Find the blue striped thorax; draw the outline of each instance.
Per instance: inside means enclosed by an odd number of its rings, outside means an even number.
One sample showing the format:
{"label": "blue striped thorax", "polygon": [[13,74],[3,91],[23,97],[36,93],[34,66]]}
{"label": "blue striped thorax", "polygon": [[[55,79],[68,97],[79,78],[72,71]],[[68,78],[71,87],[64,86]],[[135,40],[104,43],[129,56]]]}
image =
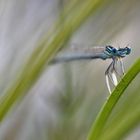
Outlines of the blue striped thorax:
{"label": "blue striped thorax", "polygon": [[111,46],[107,46],[106,45],[105,52],[110,58],[114,58],[115,57],[121,58],[125,57],[125,56],[130,54],[131,52],[131,48],[128,47],[122,48],[117,49]]}

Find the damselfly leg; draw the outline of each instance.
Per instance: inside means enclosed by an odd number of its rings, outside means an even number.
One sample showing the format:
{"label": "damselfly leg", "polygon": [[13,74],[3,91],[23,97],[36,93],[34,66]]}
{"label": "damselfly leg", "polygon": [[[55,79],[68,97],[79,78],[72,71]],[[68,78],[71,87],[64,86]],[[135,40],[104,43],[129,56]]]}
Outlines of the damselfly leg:
{"label": "damselfly leg", "polygon": [[117,71],[117,59],[113,59],[113,60],[109,66],[108,67],[105,73],[107,87],[109,91],[109,93],[111,93],[111,89],[110,82],[111,80],[111,83],[115,86],[117,86],[118,82],[117,77],[118,74],[120,76]]}
{"label": "damselfly leg", "polygon": [[107,87],[109,91],[110,95],[111,93],[110,81],[110,79],[113,84],[113,81],[111,76],[111,72],[110,71],[113,64],[113,62],[110,63],[112,64],[110,64],[105,72],[106,81]]}
{"label": "damselfly leg", "polygon": [[123,61],[120,57],[119,59],[120,65],[121,66],[121,70],[124,76],[125,73]]}

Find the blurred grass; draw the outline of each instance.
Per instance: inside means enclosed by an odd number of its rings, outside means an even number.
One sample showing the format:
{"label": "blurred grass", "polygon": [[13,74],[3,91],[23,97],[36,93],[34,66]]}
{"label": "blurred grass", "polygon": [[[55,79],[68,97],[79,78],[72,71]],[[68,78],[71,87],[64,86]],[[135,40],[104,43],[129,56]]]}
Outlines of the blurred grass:
{"label": "blurred grass", "polygon": [[[48,43],[47,38],[42,41],[41,42],[32,54],[30,59],[29,59],[27,63],[23,69],[22,73],[14,80],[12,85],[8,90],[3,97],[0,98],[0,120],[4,119],[3,118],[14,103],[18,98],[24,95],[28,91],[38,78],[44,69],[49,60],[51,59],[60,48],[64,47],[64,45],[69,39],[76,30],[83,22],[85,20],[99,8],[103,3],[102,1],[98,0],[93,0],[95,1],[89,0],[79,5],[76,9],[76,10],[71,11],[71,12],[67,18],[67,19],[63,25],[58,28],[56,32],[55,30],[56,33],[53,34],[54,36],[51,42]],[[84,11],[82,15],[80,11]]]}
{"label": "blurred grass", "polygon": [[[57,93],[57,100],[55,106],[58,110],[57,122],[54,127],[52,124],[46,126],[44,130],[43,126],[39,131],[45,131],[45,137],[39,139],[60,140],[85,140],[88,133],[90,133],[89,140],[93,139],[97,140],[96,136],[100,135],[100,139],[108,140],[121,139],[130,134],[133,129],[136,128],[140,121],[139,118],[140,113],[139,110],[140,105],[139,102],[139,94],[133,94],[133,92],[139,93],[139,84],[137,81],[138,87],[135,91],[135,87],[131,87],[131,91],[127,91],[127,95],[130,94],[130,98],[126,95],[126,100],[122,101],[122,104],[116,103],[120,105],[116,111],[114,106],[119,98],[121,100],[120,96],[125,93],[122,91],[128,86],[127,84],[135,77],[133,77],[139,70],[139,65],[133,67],[125,76],[113,93],[107,101],[104,92],[106,91],[103,87],[99,87],[98,83],[102,82],[102,79],[99,74],[93,72],[96,64],[88,70],[83,70],[87,68],[85,63],[77,70],[78,72],[74,75],[80,78],[73,88],[73,74],[71,69],[76,67],[66,66],[63,67],[67,73],[64,79],[66,84],[63,93]],[[46,69],[51,58],[55,57],[56,53],[66,46],[69,41],[73,38],[75,38],[76,31],[82,30],[83,22],[88,27],[84,33],[84,37],[80,40],[86,42],[90,37],[93,44],[105,44],[112,41],[119,33],[121,33],[128,28],[130,23],[132,23],[135,19],[138,20],[139,14],[139,1],[135,0],[116,1],[114,0],[88,0],[84,1],[78,0],[74,0],[70,1],[67,1],[61,5],[58,19],[55,23],[44,35],[36,44],[34,49],[26,63],[22,62],[19,70],[15,78],[12,79],[12,85],[5,85],[5,90],[0,99],[0,120],[4,123],[6,117],[11,108],[15,107],[12,113],[16,111],[17,106],[15,105],[21,104],[25,96],[29,94],[30,88],[31,90],[42,75]],[[94,121],[97,113],[105,99],[106,104],[104,107],[105,111],[101,112],[101,117],[97,118],[95,126],[93,130],[90,130],[91,125]],[[37,139],[36,135],[39,133],[33,133],[32,135]],[[133,97],[134,102],[128,107]],[[11,65],[10,65],[6,72],[10,69]],[[56,101],[52,100],[50,101],[54,103]],[[129,60],[133,63],[133,59]],[[10,135],[6,132],[6,136]],[[87,22],[90,21],[90,26]],[[114,111],[112,116],[111,111]],[[26,122],[29,123],[30,119]],[[16,135],[16,130],[14,128],[15,133]],[[83,73],[87,73],[90,75],[85,74]],[[94,73],[92,77],[92,73]]]}

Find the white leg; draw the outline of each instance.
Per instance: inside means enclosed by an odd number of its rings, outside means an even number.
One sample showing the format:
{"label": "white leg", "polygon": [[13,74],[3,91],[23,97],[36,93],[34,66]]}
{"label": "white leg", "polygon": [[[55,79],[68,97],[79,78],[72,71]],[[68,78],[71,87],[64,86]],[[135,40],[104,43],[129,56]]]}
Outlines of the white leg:
{"label": "white leg", "polygon": [[116,71],[115,64],[116,66],[116,60],[113,60],[112,62],[107,69],[105,73],[106,79],[107,89],[108,87],[109,93],[111,93],[110,80],[114,86],[117,86],[118,82],[116,74],[117,74]]}
{"label": "white leg", "polygon": [[108,67],[105,73],[106,81],[107,87],[110,94],[111,94],[110,79],[113,84],[114,84],[112,77],[110,73],[110,71],[112,68],[114,62],[111,62],[111,63]]}
{"label": "white leg", "polygon": [[118,82],[115,72],[112,72],[111,76],[112,74],[113,83],[116,87],[118,83]]}
{"label": "white leg", "polygon": [[124,76],[125,73],[123,61],[120,57],[119,62],[120,60],[121,69]]}
{"label": "white leg", "polygon": [[106,82],[109,93],[111,94],[111,90],[109,82],[109,76],[107,75],[105,75],[106,79]]}

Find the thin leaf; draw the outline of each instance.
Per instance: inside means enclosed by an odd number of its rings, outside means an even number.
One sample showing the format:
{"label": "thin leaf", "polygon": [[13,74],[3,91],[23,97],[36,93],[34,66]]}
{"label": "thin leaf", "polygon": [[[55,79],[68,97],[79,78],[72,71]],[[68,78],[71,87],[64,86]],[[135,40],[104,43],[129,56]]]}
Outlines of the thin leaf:
{"label": "thin leaf", "polygon": [[136,76],[140,71],[140,58],[139,58],[124,76],[118,85],[109,97],[103,106],[97,117],[90,130],[89,134],[87,138],[87,140],[98,140],[100,136],[102,133],[104,127],[110,115],[116,104],[125,90],[131,82]]}

